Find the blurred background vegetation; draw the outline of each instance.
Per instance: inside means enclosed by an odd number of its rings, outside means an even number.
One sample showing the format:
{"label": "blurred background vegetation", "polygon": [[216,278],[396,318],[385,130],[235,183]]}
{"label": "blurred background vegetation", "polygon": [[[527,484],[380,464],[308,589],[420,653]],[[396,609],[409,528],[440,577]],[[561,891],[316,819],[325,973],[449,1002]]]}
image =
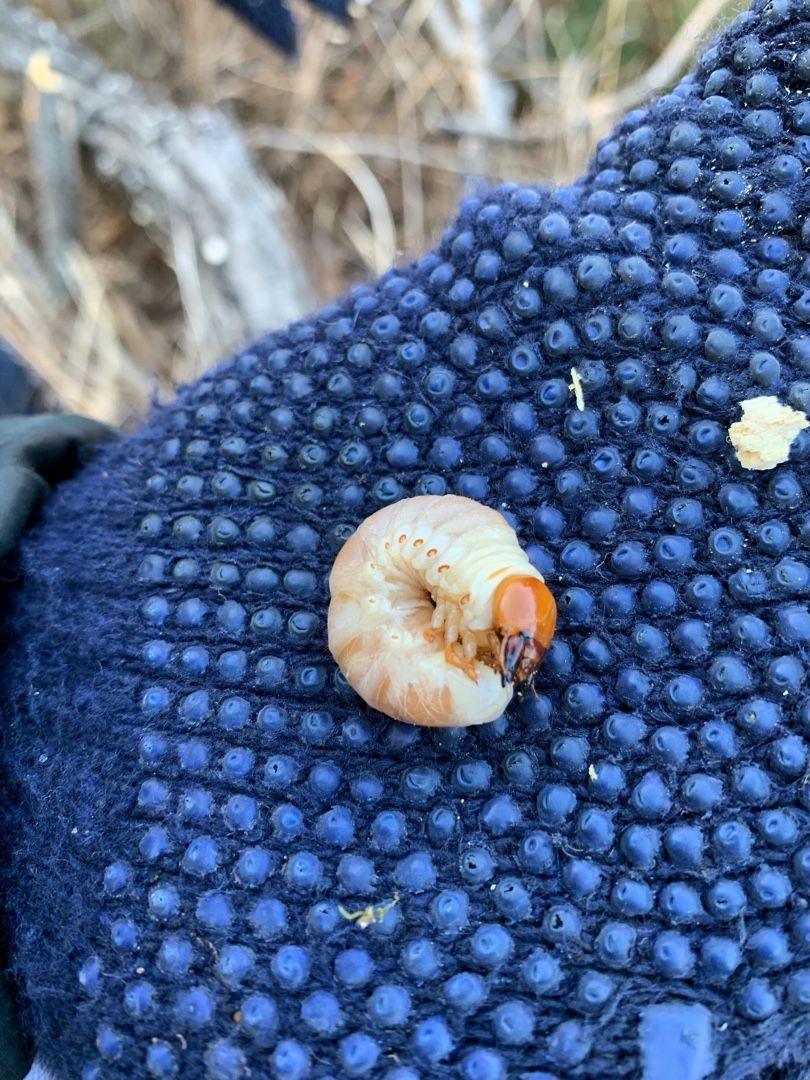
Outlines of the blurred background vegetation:
{"label": "blurred background vegetation", "polygon": [[356,0],[348,27],[300,7],[300,57],[289,62],[215,0],[0,0],[0,336],[33,376],[39,405],[71,409],[116,423],[134,424],[154,395],[164,397],[249,339],[307,313],[354,284],[427,249],[453,214],[460,195],[480,181],[561,182],[577,176],[594,145],[625,111],[678,79],[712,30],[733,13],[730,0]]}

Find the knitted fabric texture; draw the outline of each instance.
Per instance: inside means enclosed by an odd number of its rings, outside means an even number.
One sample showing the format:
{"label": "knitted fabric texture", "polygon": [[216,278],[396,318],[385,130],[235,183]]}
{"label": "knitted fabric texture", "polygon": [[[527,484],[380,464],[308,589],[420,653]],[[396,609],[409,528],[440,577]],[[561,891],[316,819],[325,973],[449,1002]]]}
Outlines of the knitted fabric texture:
{"label": "knitted fabric texture", "polygon": [[[810,432],[797,434],[788,463],[763,473],[742,469],[727,435],[744,399],[768,395],[805,412],[810,401],[810,9],[799,0],[768,0],[739,17],[674,92],[631,114],[599,148],[587,176],[566,190],[508,186],[465,202],[435,252],[245,351],[158,411],[136,436],[102,448],[80,476],[59,489],[23,549],[4,659],[4,892],[16,963],[40,1055],[57,1078],[463,1078],[467,1080],[632,1077],[660,1080],[800,1075],[810,1053],[810,834],[808,816],[810,517],[805,499]],[[326,650],[327,573],[342,542],[370,511],[407,495],[455,491],[503,510],[558,599],[560,628],[531,695],[484,728],[429,732],[371,713],[345,684]],[[585,407],[570,389],[577,368]]]}

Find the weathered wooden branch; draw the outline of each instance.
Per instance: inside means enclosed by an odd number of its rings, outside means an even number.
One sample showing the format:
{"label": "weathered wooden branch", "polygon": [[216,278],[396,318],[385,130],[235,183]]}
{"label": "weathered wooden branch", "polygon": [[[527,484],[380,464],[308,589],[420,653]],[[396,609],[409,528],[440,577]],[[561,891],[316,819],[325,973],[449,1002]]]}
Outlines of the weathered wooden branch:
{"label": "weathered wooden branch", "polygon": [[21,95],[23,78],[34,54],[46,55],[49,71],[60,77],[59,92],[74,109],[78,138],[90,151],[101,178],[118,182],[130,198],[133,218],[151,232],[178,277],[191,347],[198,368],[209,366],[241,342],[301,317],[318,304],[315,292],[297,254],[288,228],[290,216],[283,194],[256,168],[238,129],[224,114],[199,107],[186,111],[147,95],[129,76],[109,72],[98,58],[69,39],[53,24],[0,0],[0,93]]}
{"label": "weathered wooden branch", "polygon": [[71,250],[79,238],[78,199],[80,171],[74,107],[63,95],[63,78],[50,68],[45,51],[31,54],[26,73],[23,114],[38,199],[40,235],[46,272],[53,290],[65,299],[69,293],[68,264]]}

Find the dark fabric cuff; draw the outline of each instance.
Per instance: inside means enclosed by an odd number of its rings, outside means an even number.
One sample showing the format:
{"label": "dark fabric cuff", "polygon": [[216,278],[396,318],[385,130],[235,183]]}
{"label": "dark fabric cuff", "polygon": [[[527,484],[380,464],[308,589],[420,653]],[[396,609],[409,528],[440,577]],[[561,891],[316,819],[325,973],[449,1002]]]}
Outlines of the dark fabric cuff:
{"label": "dark fabric cuff", "polygon": [[115,429],[92,420],[73,415],[39,415],[0,418],[0,558],[7,556],[14,547],[35,509],[56,483],[70,475],[80,463],[83,450],[101,441],[115,436]]}

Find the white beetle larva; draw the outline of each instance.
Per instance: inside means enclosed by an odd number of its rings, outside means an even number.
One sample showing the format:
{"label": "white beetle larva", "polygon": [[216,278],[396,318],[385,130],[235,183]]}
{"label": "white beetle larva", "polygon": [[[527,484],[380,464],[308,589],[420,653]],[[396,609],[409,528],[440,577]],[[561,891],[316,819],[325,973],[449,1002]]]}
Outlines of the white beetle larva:
{"label": "white beetle larva", "polygon": [[489,722],[499,716],[510,702],[514,685],[529,685],[552,639],[556,621],[556,605],[539,572],[531,565],[514,532],[500,513],[465,497],[450,495],[412,497],[375,512],[361,524],[337,555],[330,577],[331,599],[328,616],[328,646],[348,682],[370,706],[398,720],[426,726],[466,726]]}

